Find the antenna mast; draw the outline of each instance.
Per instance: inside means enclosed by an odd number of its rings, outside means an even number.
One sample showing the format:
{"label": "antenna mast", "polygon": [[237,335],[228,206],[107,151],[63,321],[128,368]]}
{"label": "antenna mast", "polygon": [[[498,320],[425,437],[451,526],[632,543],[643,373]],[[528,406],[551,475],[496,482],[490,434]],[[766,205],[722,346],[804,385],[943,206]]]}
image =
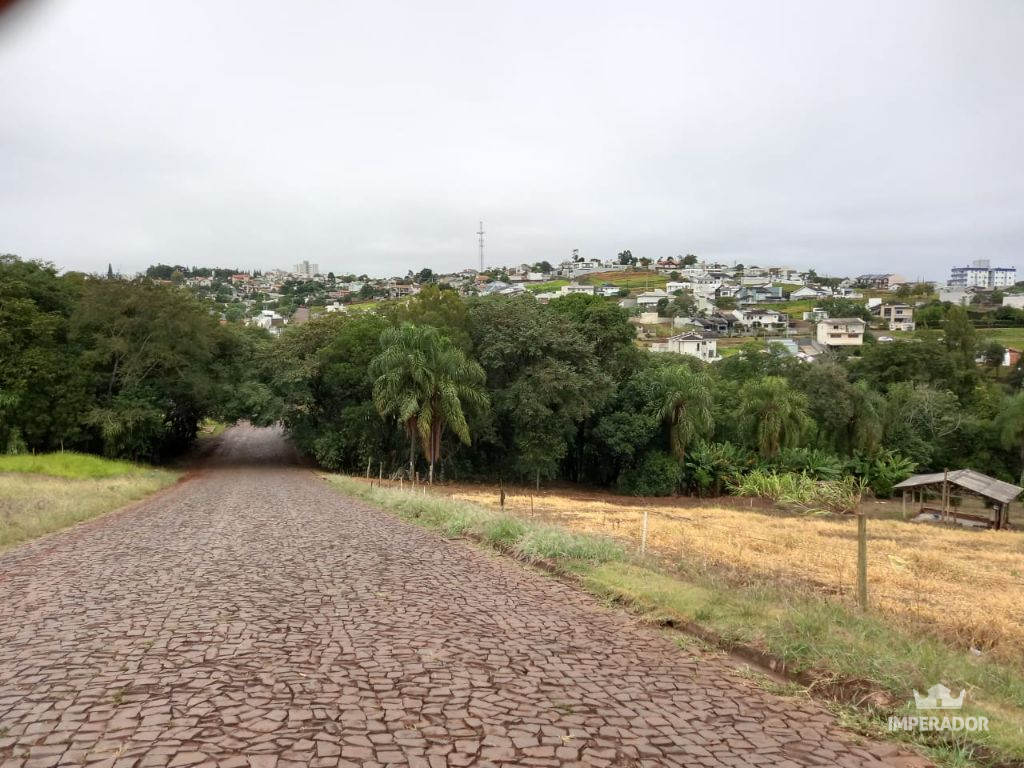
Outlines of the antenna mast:
{"label": "antenna mast", "polygon": [[478,241],[479,245],[479,271],[484,272],[484,235],[485,233],[482,220],[479,223],[479,231],[476,233],[479,237]]}

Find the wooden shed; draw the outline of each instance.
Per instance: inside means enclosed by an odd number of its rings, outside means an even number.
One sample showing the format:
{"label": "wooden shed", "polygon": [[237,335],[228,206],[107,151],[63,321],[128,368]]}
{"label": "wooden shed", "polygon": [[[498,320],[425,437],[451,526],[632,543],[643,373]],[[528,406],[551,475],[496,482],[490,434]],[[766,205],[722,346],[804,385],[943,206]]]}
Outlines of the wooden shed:
{"label": "wooden shed", "polygon": [[923,522],[948,522],[970,527],[980,527],[1000,529],[1008,528],[1010,507],[1024,489],[969,469],[962,469],[953,471],[915,475],[895,485],[893,489],[902,491],[903,517],[907,518],[908,497],[912,505],[918,505],[918,510],[912,520]]}

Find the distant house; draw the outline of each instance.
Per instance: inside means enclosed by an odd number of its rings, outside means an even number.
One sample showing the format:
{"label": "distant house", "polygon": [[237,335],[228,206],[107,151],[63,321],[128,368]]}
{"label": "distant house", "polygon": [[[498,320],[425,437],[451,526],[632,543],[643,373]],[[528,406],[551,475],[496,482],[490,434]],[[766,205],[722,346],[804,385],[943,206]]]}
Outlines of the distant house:
{"label": "distant house", "polygon": [[250,325],[264,329],[275,335],[279,334],[286,322],[284,318],[272,310],[262,310],[259,315],[252,318],[249,322]]}
{"label": "distant house", "polygon": [[1024,294],[1014,294],[1012,295],[1007,295],[1003,297],[1002,305],[1019,309],[1024,309]]}
{"label": "distant house", "polygon": [[810,286],[804,286],[790,293],[789,300],[816,299],[826,297],[831,295],[830,291]]}
{"label": "distant house", "polygon": [[579,294],[586,295],[594,295],[595,291],[595,287],[591,285],[583,285],[574,283],[570,283],[569,285],[562,286],[559,290],[559,294],[562,296]]}
{"label": "distant house", "polygon": [[966,306],[970,304],[975,294],[974,288],[956,287],[939,287],[938,294],[939,301]]}
{"label": "distant house", "polygon": [[820,308],[814,308],[810,311],[802,312],[802,320],[816,323],[829,318],[828,317],[828,313],[824,310]]}
{"label": "distant house", "polygon": [[779,330],[787,329],[789,322],[788,315],[773,310],[757,309],[738,309],[733,312],[737,325],[741,325],[747,329],[760,328]]}
{"label": "distant house", "polygon": [[706,362],[711,362],[720,359],[717,350],[717,342],[712,334],[689,331],[671,337],[662,342],[653,344],[651,348],[652,351],[662,353],[669,352],[696,357]]}
{"label": "distant house", "polygon": [[736,295],[737,304],[741,306],[747,306],[757,304],[780,302],[784,300],[783,291],[781,286],[772,286],[745,286],[740,289]]}
{"label": "distant house", "polygon": [[951,271],[951,276],[948,282],[949,287],[972,287],[987,289],[1010,287],[1016,283],[1016,267],[992,267],[989,260],[985,259],[974,260],[971,266],[953,267]]}
{"label": "distant house", "polygon": [[673,320],[673,326],[677,328],[692,330],[707,336],[728,334],[730,327],[730,323],[724,318],[719,316],[711,315],[707,317],[675,317]]}
{"label": "distant house", "polygon": [[862,346],[866,328],[866,324],[861,318],[830,318],[819,322],[816,331],[816,339],[820,344],[830,346]]}
{"label": "distant house", "polygon": [[642,293],[636,297],[637,306],[646,307],[656,306],[661,299],[669,299],[673,297],[666,291],[659,289]]}
{"label": "distant house", "polygon": [[873,308],[872,312],[878,315],[882,321],[888,325],[889,330],[894,331],[914,331],[916,326],[915,322],[913,318],[914,310],[912,306],[905,304],[881,304],[877,308]]}
{"label": "distant house", "polygon": [[860,286],[875,290],[890,290],[893,286],[905,283],[908,281],[901,275],[890,273],[869,273],[861,275],[856,278],[856,284]]}

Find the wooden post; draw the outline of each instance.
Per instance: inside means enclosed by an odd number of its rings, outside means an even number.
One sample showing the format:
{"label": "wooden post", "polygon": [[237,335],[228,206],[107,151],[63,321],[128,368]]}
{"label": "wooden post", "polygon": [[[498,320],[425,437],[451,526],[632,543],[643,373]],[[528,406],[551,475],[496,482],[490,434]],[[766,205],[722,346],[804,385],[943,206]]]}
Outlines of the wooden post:
{"label": "wooden post", "polygon": [[943,520],[947,523],[949,520],[949,516],[950,494],[948,480],[948,469],[944,470],[943,493]]}
{"label": "wooden post", "polygon": [[499,499],[500,507],[504,510],[506,496],[502,477],[499,481]]}
{"label": "wooden post", "polygon": [[370,478],[370,474],[372,462],[372,458],[368,458],[368,461],[366,473],[366,478],[368,479]]}
{"label": "wooden post", "polygon": [[382,487],[383,471],[383,461],[381,461],[379,465],[378,487]]}
{"label": "wooden post", "polygon": [[857,516],[857,559],[858,605],[862,611],[867,611],[868,607],[867,562],[867,539],[866,516],[864,512],[860,511]]}
{"label": "wooden post", "polygon": [[907,492],[905,489],[902,493],[902,519],[905,520],[907,519]]}
{"label": "wooden post", "polygon": [[647,545],[648,531],[649,513],[646,505],[643,510],[640,548],[640,554],[643,555],[646,553]]}

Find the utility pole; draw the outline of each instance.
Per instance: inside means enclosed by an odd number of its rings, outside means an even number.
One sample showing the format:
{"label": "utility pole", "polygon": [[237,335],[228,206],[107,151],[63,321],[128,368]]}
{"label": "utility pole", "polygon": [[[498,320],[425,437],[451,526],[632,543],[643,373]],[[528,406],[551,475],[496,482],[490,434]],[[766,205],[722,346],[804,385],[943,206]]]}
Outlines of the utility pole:
{"label": "utility pole", "polygon": [[479,271],[484,272],[484,237],[485,233],[482,220],[479,223],[479,230],[476,234],[478,235],[479,251]]}

